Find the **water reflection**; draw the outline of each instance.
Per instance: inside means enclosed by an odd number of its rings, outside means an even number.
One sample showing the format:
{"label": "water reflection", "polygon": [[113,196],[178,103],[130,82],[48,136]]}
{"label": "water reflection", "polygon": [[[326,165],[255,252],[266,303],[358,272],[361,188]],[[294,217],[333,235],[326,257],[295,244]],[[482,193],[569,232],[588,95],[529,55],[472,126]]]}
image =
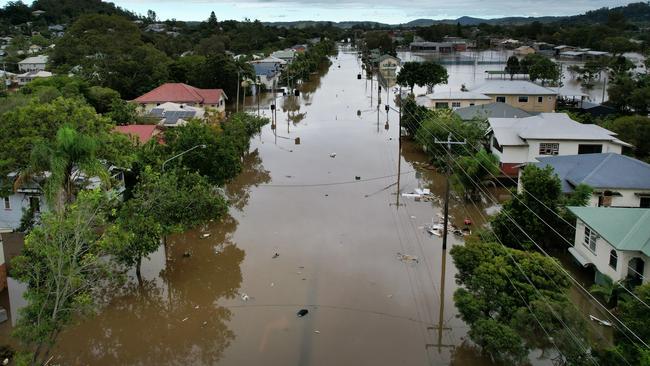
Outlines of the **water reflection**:
{"label": "water reflection", "polygon": [[[168,239],[167,260],[162,249],[143,262],[143,272],[145,279],[141,286],[133,279],[114,293],[111,300],[96,316],[82,320],[64,331],[52,353],[54,357],[53,362],[64,364],[122,365],[151,365],[158,364],[181,365],[213,365],[220,361],[224,352],[236,338],[235,333],[228,327],[233,315],[231,310],[221,304],[226,300],[239,298],[242,279],[241,266],[246,254],[231,238],[238,227],[238,221],[230,215],[222,220]],[[241,211],[248,203],[251,187],[270,181],[269,172],[264,169],[258,152],[254,151],[244,156],[244,169],[240,176],[227,186],[226,192],[235,209]]]}

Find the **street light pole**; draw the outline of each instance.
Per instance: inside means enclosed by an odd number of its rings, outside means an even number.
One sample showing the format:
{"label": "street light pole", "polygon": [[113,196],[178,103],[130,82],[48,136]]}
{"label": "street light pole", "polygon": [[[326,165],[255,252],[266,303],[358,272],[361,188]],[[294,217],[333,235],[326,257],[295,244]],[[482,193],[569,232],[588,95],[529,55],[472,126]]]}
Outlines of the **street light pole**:
{"label": "street light pole", "polygon": [[240,90],[240,82],[241,84],[240,77],[241,69],[238,69],[237,74],[237,93],[236,108],[236,112],[240,111],[239,110],[239,106]]}

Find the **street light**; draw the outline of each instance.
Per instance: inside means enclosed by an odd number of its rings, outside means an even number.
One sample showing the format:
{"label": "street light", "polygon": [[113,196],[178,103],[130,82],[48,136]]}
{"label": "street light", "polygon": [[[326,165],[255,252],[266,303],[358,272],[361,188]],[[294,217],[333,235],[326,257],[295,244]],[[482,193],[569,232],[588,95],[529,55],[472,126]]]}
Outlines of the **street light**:
{"label": "street light", "polygon": [[162,170],[164,173],[165,169],[165,165],[169,162],[181,156],[194,150],[198,148],[202,148],[203,149],[207,148],[207,145],[203,144],[201,144],[193,147],[170,158],[163,162],[162,166]]}

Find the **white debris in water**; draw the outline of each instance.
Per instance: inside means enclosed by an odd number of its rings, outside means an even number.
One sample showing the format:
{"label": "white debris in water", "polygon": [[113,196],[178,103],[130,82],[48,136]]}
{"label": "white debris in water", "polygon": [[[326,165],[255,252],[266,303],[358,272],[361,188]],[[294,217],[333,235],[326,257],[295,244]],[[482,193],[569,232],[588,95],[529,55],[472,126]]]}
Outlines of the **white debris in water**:
{"label": "white debris in water", "polygon": [[241,299],[246,302],[247,301],[250,299],[250,296],[245,293],[241,293]]}
{"label": "white debris in water", "polygon": [[335,153],[330,153],[330,155],[328,155],[332,158],[335,158],[337,154]]}

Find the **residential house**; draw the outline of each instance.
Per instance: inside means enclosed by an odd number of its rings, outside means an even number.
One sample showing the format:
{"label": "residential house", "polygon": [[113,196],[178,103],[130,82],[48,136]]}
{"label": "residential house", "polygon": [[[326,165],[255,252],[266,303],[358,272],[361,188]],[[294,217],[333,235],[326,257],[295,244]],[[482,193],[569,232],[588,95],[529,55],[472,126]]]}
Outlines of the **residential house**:
{"label": "residential house", "polygon": [[517,56],[525,56],[530,54],[534,54],[536,51],[533,47],[527,46],[524,45],[514,49],[514,54]]}
{"label": "residential house", "polygon": [[[12,232],[16,230],[20,227],[21,220],[24,211],[32,210],[38,216],[41,211],[46,209],[43,193],[40,183],[34,179],[29,179],[24,182],[6,197],[1,197],[2,205],[0,209],[0,232]],[[19,174],[14,172],[9,174],[7,178],[12,185],[16,180]]]}
{"label": "residential house", "polygon": [[273,52],[270,56],[270,57],[280,59],[286,61],[287,63],[291,63],[295,57],[296,53],[296,51],[291,49],[285,49],[287,50],[282,50]]}
{"label": "residential house", "polygon": [[570,46],[566,45],[558,45],[553,48],[555,52],[555,55],[559,55],[564,52],[569,52],[577,50],[577,47]]}
{"label": "residential house", "polygon": [[416,103],[421,106],[431,109],[449,108],[454,109],[490,103],[492,98],[483,94],[467,91],[453,91],[437,91],[433,93],[422,96],[416,97]]}
{"label": "residential house", "polygon": [[160,33],[165,32],[166,28],[166,25],[163,23],[152,23],[154,24],[147,25],[145,28],[145,32],[149,32]]}
{"label": "residential house", "polygon": [[64,25],[56,24],[54,25],[52,25],[48,26],[48,30],[52,32],[61,32],[65,30],[65,26]]}
{"label": "residential house", "polygon": [[225,104],[227,97],[222,89],[201,89],[182,83],[166,83],[143,95],[133,100],[133,102],[139,104],[144,112],[148,112],[164,103],[171,102],[191,106],[203,107],[223,112],[225,111]]}
{"label": "residential house", "polygon": [[157,125],[126,125],[122,126],[116,126],[114,130],[117,132],[131,136],[137,143],[142,144],[147,144],[150,140],[155,139],[160,143],[164,142],[163,141],[163,136],[161,128]]}
{"label": "residential house", "polygon": [[497,102],[506,103],[514,107],[522,109],[528,112],[552,112],[556,109],[557,96],[557,92],[548,88],[543,87],[532,82],[524,80],[488,80],[483,84],[473,89],[472,92],[483,94],[490,97],[493,102]]}
{"label": "residential house", "polygon": [[650,165],[646,163],[627,156],[615,153],[585,153],[585,152],[602,150],[602,145],[593,145],[575,155],[538,157],[539,162],[533,164],[541,168],[551,166],[561,182],[563,192],[569,194],[580,184],[586,184],[594,189],[588,205],[594,207],[619,207],[650,208]]}
{"label": "residential house", "polygon": [[46,67],[48,60],[48,56],[43,55],[28,57],[18,62],[18,66],[20,71],[24,72],[37,71],[44,71]]}
{"label": "residential house", "polygon": [[291,47],[292,50],[298,53],[303,53],[308,49],[308,45],[306,44],[298,44]]}
{"label": "residential house", "polygon": [[160,127],[176,127],[185,125],[192,119],[198,119],[202,120],[206,118],[206,112],[204,108],[182,104],[168,102],[160,105],[150,110],[145,116],[157,120]]}
{"label": "residential house", "polygon": [[282,64],[278,63],[264,62],[250,62],[254,69],[255,70],[256,78],[262,85],[265,90],[270,90],[275,88],[279,82],[280,73],[282,69]]}
{"label": "residential house", "polygon": [[43,49],[43,47],[34,44],[29,46],[28,51],[29,54],[36,54],[40,53]]}
{"label": "residential house", "polygon": [[380,71],[395,71],[399,65],[400,65],[401,61],[399,58],[389,55],[384,55],[379,58],[378,62],[378,66]]}
{"label": "residential house", "polygon": [[31,71],[21,74],[15,76],[15,79],[20,87],[26,85],[37,78],[46,78],[51,77],[54,75],[50,72],[46,71]]}
{"label": "residential house", "polygon": [[602,283],[603,275],[610,277],[614,282],[629,280],[634,284],[647,283],[650,275],[650,266],[646,266],[650,256],[650,210],[638,208],[587,207],[568,207],[569,211],[577,217],[576,224],[576,230],[574,246],[568,249],[576,261],[585,267],[593,267],[595,271],[595,279],[596,283]]}
{"label": "residential house", "polygon": [[523,110],[504,103],[500,103],[492,102],[494,103],[480,104],[456,109],[454,113],[460,117],[463,120],[467,121],[476,119],[486,121],[490,118],[523,118],[532,116],[532,114]]}
{"label": "residential house", "polygon": [[489,126],[487,136],[490,151],[498,158],[502,173],[507,176],[516,177],[520,166],[525,163],[537,162],[537,158],[546,156],[561,155],[573,155],[599,152],[620,154],[624,146],[632,146],[616,138],[616,134],[597,125],[582,124],[573,120],[565,113],[542,113],[534,116],[522,118],[488,118]]}
{"label": "residential house", "polygon": [[428,52],[447,53],[451,53],[455,51],[454,43],[450,42],[430,42],[425,41],[421,42],[412,42],[410,45],[410,50],[414,52]]}
{"label": "residential house", "polygon": [[31,13],[34,17],[38,17],[46,13],[45,11],[41,10],[34,10],[36,11],[32,11],[32,13]]}

